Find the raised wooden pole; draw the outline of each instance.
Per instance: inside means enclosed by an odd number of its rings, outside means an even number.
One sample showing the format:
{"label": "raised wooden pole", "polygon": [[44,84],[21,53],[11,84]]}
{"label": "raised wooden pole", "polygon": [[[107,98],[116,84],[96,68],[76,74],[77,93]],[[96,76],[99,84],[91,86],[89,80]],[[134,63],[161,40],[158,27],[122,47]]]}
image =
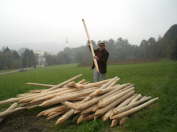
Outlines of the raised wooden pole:
{"label": "raised wooden pole", "polygon": [[95,67],[97,72],[99,72],[98,64],[96,59],[94,57],[95,55],[92,42],[90,38],[90,35],[89,35],[87,27],[84,19],[82,19],[82,20],[84,27],[88,40],[89,45],[91,50],[92,55]]}

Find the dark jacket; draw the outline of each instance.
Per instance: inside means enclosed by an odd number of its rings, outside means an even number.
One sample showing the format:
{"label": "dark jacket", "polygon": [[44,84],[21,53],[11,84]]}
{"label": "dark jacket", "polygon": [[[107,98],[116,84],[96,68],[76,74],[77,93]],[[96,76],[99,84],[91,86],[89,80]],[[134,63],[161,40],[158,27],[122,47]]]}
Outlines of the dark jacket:
{"label": "dark jacket", "polygon": [[[106,49],[102,50],[96,49],[95,51],[94,49],[95,55],[96,56],[100,59],[97,60],[98,66],[100,73],[104,74],[105,73],[107,72],[107,62],[109,55],[108,51]],[[95,66],[93,62],[92,68],[93,70]]]}

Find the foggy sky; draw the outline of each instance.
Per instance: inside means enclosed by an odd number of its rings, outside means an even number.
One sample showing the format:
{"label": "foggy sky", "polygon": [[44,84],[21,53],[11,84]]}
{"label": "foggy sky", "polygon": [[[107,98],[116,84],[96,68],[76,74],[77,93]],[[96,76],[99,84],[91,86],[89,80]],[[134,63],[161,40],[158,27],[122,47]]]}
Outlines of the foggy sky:
{"label": "foggy sky", "polygon": [[[116,39],[119,37],[127,38],[131,44],[135,44],[139,45],[142,39],[147,39],[152,36],[157,38],[159,35],[163,36],[166,31],[169,27],[177,22],[177,0],[0,0],[0,48],[3,46],[8,46],[13,49],[17,49],[26,47],[35,50],[39,50],[53,52],[57,52],[67,46],[71,47],[75,47],[83,45],[86,43],[86,37],[82,23],[81,19],[84,18],[85,19],[90,33],[91,39],[98,41],[99,40],[106,40],[111,38]],[[68,43],[65,43],[67,39]]]}

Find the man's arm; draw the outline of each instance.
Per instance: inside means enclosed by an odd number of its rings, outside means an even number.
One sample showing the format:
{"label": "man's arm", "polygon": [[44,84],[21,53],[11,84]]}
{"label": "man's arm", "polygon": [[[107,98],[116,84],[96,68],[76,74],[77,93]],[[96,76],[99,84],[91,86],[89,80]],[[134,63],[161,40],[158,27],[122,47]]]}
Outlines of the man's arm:
{"label": "man's arm", "polygon": [[[94,58],[97,60],[99,60],[99,59],[95,54]],[[88,43],[88,47],[91,52],[91,50],[90,45]],[[97,49],[94,49],[94,53],[96,54]]]}

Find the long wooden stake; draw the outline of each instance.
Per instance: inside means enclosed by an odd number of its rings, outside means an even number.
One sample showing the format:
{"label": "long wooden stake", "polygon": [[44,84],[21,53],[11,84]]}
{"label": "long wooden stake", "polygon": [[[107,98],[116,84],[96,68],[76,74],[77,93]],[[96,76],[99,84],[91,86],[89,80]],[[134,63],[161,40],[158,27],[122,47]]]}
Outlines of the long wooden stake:
{"label": "long wooden stake", "polygon": [[141,100],[136,102],[123,107],[118,108],[113,110],[113,113],[116,114],[126,111],[144,102],[150,99],[150,97],[148,98],[144,98],[144,100]]}
{"label": "long wooden stake", "polygon": [[48,84],[36,83],[29,82],[25,84],[27,84],[27,85],[40,86],[46,87],[49,88],[54,86],[56,85]]}
{"label": "long wooden stake", "polygon": [[82,20],[86,34],[88,39],[88,43],[89,43],[92,55],[95,67],[97,72],[99,72],[98,64],[96,59],[94,57],[95,55],[92,42],[90,38],[90,35],[89,35],[87,27],[84,19],[82,19]]}
{"label": "long wooden stake", "polygon": [[55,85],[49,89],[47,90],[53,90],[57,88],[61,87],[70,82],[76,79],[77,79],[82,76],[82,74],[78,74],[80,75],[77,75],[63,82],[56,85]]}
{"label": "long wooden stake", "polygon": [[119,119],[134,113],[142,109],[151,104],[160,98],[157,98],[159,97],[152,99],[145,103],[131,109],[116,115],[110,118],[113,119]]}

